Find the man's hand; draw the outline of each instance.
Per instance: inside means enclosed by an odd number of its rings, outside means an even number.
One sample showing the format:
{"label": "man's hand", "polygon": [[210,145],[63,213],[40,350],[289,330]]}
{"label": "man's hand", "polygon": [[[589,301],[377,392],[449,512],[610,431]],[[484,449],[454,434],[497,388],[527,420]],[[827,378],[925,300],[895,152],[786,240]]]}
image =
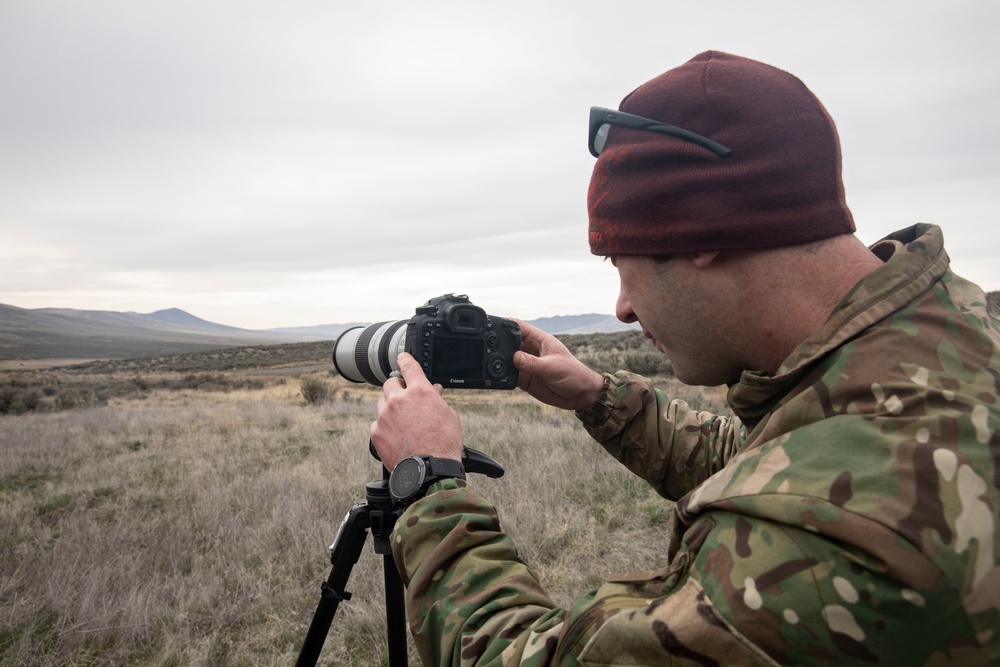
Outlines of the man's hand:
{"label": "man's hand", "polygon": [[410,354],[402,353],[398,359],[402,379],[392,377],[383,384],[383,396],[378,402],[376,420],[371,424],[370,431],[371,440],[386,468],[391,471],[401,459],[415,455],[461,460],[463,443],[459,415],[442,399],[443,389],[440,385],[431,385],[416,360]]}
{"label": "man's hand", "polygon": [[574,410],[584,410],[592,406],[598,399],[604,383],[603,377],[575,358],[559,340],[541,330],[519,321],[522,335],[522,349],[514,354],[514,362],[519,372],[518,387],[542,402],[560,408]]}

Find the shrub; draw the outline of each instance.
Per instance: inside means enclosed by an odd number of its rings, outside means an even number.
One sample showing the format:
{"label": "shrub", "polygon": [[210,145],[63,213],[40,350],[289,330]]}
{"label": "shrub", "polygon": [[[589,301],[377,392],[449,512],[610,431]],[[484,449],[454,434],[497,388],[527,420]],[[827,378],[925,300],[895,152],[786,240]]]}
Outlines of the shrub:
{"label": "shrub", "polygon": [[11,387],[0,387],[0,414],[5,414],[11,412],[17,397],[17,392]]}
{"label": "shrub", "polygon": [[68,389],[59,394],[56,399],[56,405],[59,410],[67,410],[75,408],[80,403],[83,398],[77,390],[73,389]]}
{"label": "shrub", "polygon": [[331,388],[328,382],[324,378],[313,375],[304,377],[301,382],[301,393],[303,397],[308,404],[316,405],[324,402],[328,400],[331,394]]}
{"label": "shrub", "polygon": [[41,401],[41,392],[38,390],[33,388],[21,394],[20,399],[24,407],[28,411],[35,411],[39,408]]}
{"label": "shrub", "polygon": [[629,351],[624,354],[624,361],[623,365],[624,369],[646,376],[668,375],[672,373],[672,367],[667,357],[663,354],[656,350],[643,350],[641,351]]}

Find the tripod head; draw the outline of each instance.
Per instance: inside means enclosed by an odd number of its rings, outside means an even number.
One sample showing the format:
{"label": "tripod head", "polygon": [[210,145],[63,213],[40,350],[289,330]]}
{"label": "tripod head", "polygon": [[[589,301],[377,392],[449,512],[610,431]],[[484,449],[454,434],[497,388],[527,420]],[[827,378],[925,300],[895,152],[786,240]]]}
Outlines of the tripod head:
{"label": "tripod head", "polygon": [[[356,504],[345,517],[330,548],[330,560],[333,566],[327,580],[323,582],[320,600],[297,661],[297,667],[310,667],[316,664],[340,601],[350,600],[352,594],[345,589],[353,565],[357,562],[368,531],[372,534],[375,552],[383,556],[387,630],[390,667],[403,667],[407,666],[405,611],[403,586],[393,559],[389,537],[396,521],[405,509],[393,504],[388,487],[389,471],[382,465],[382,480],[370,482],[366,486],[366,502]],[[492,478],[499,478],[505,473],[503,466],[487,455],[475,449],[463,447],[462,463],[466,472],[482,474]],[[369,450],[375,459],[381,461],[373,445],[369,440]]]}

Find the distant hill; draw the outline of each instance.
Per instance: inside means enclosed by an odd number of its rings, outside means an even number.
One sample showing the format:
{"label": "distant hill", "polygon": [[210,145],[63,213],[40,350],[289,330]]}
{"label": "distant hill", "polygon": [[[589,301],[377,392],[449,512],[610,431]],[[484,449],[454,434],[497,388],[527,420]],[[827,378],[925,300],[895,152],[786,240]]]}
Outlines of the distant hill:
{"label": "distant hill", "polygon": [[352,322],[345,324],[330,324],[299,327],[293,327],[275,328],[264,330],[268,333],[287,335],[305,336],[315,340],[334,340],[340,336],[346,330],[360,326],[367,326],[371,323]]}
{"label": "distant hill", "polygon": [[171,308],[139,316],[146,319],[174,325],[219,331],[240,332],[245,332],[245,330],[234,327],[209,322],[177,308]]}
{"label": "distant hill", "polygon": [[[176,308],[167,309],[145,314],[130,312],[98,311],[52,308],[28,310],[27,312],[69,318],[79,322],[116,327],[140,328],[156,331],[171,331],[188,330],[200,333],[211,331],[232,333],[237,335],[248,332],[246,330],[214,323],[202,319]],[[10,306],[0,306],[4,308],[14,308]]]}
{"label": "distant hill", "polygon": [[[146,314],[131,312],[95,311],[54,308],[26,309],[0,304],[0,361],[55,359],[133,359],[259,345],[281,345],[335,340],[346,329],[370,323],[352,323],[254,330],[241,329],[204,320],[175,307]],[[612,333],[639,329],[638,325],[625,325],[610,315],[592,314],[545,317],[527,322],[554,335],[571,334]],[[1000,309],[1000,290],[986,294],[995,308]]]}
{"label": "distant hill", "polygon": [[615,316],[598,314],[583,314],[585,315],[547,317],[528,321],[532,325],[554,335],[563,334],[610,333],[631,330],[639,330],[640,326],[636,324],[626,324],[618,320]]}
{"label": "distant hill", "polygon": [[[0,361],[39,359],[121,359],[147,357],[256,345],[275,345],[336,339],[346,329],[368,323],[333,324],[263,330],[248,330],[206,321],[180,309],[174,308],[143,314],[132,312],[94,311],[54,308],[26,309],[0,304]],[[591,314],[543,318],[529,322],[552,334],[575,333],[603,333],[635,328],[618,322],[613,316]]]}
{"label": "distant hill", "polygon": [[[546,317],[528,321],[528,323],[552,334],[605,333],[639,329],[639,325],[630,325],[622,323],[615,316],[598,314],[585,314],[579,315]],[[354,322],[346,324],[331,324],[302,327],[268,329],[267,332],[274,333],[301,335],[333,340],[346,330],[358,326],[367,326],[371,323]]]}
{"label": "distant hill", "polygon": [[130,358],[262,344],[277,344],[309,341],[318,339],[290,334],[279,334],[247,330],[211,323],[176,308],[148,314],[47,308],[43,309],[26,309],[0,304],[0,360],[63,358],[91,359],[98,358]]}

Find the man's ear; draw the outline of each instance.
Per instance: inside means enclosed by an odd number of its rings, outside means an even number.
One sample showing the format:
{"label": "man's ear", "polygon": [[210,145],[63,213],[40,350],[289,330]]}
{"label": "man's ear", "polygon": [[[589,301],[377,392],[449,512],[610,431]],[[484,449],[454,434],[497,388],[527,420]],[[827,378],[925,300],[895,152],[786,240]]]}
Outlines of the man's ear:
{"label": "man's ear", "polygon": [[719,253],[719,251],[697,251],[690,253],[691,259],[696,268],[703,269],[708,267],[715,259]]}

